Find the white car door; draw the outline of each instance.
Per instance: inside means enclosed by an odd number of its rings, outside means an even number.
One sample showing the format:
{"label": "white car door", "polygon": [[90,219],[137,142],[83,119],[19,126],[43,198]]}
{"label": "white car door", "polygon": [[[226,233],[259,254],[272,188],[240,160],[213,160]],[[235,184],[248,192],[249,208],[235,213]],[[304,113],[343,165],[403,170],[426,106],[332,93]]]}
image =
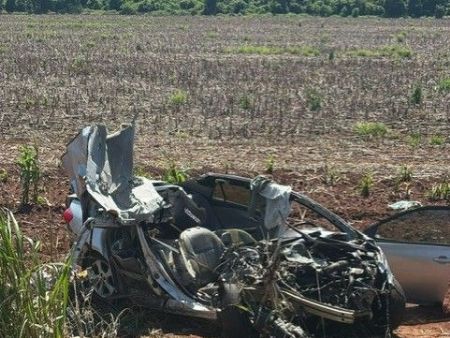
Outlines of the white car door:
{"label": "white car door", "polygon": [[395,276],[402,286],[405,292],[408,301],[420,304],[442,303],[449,287],[450,275],[450,207],[429,206],[412,210],[399,214],[375,224],[365,232],[375,239],[384,252]]}

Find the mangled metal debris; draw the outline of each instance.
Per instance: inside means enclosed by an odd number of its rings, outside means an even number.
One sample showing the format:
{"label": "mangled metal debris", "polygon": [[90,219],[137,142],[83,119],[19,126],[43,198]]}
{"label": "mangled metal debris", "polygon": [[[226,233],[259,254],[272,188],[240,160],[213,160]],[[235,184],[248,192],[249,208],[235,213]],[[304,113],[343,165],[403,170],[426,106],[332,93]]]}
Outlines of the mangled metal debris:
{"label": "mangled metal debris", "polygon": [[142,305],[168,312],[217,320],[227,337],[262,335],[279,337],[346,336],[350,332],[388,332],[399,324],[399,317],[405,304],[401,288],[395,280],[380,249],[367,237],[351,227],[345,221],[305,196],[261,177],[251,180],[236,176],[208,174],[177,185],[132,176],[133,126],[126,126],[121,131],[108,135],[104,126],[92,126],[84,129],[68,146],[62,161],[71,179],[72,194],[65,217],[76,237],[73,249],[76,264],[89,273],[87,279],[100,297],[127,297]]}
{"label": "mangled metal debris", "polygon": [[389,208],[396,211],[405,211],[407,210],[421,207],[422,205],[419,201],[403,200],[393,203],[388,205]]}

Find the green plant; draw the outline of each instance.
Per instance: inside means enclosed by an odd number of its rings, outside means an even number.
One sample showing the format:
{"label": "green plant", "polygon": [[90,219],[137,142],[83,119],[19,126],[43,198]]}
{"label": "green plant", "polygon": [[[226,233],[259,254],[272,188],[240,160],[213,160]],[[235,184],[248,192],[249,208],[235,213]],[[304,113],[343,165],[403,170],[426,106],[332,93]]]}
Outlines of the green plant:
{"label": "green plant", "polygon": [[433,145],[443,145],[445,142],[445,137],[441,135],[433,135],[430,140],[430,144]]}
{"label": "green plant", "polygon": [[441,183],[434,184],[431,188],[427,193],[427,197],[432,200],[436,201],[441,200],[445,200],[449,201],[450,199],[450,184],[447,182],[449,181],[445,181]]}
{"label": "green plant", "polygon": [[42,195],[38,195],[35,202],[37,202],[35,203],[41,206],[49,205],[49,203],[47,199],[43,196]]}
{"label": "green plant", "polygon": [[30,188],[33,188],[31,199],[32,202],[36,202],[38,195],[38,184],[40,177],[40,173],[38,157],[38,148],[35,146],[22,146],[20,149],[20,155],[17,163],[20,169],[20,179],[22,191],[21,198],[21,204],[24,205],[28,204],[30,200]]}
{"label": "green plant", "polygon": [[187,92],[183,90],[178,89],[171,93],[171,94],[169,97],[169,103],[175,106],[180,106],[186,103],[188,99],[188,94]]}
{"label": "green plant", "polygon": [[388,46],[385,46],[381,48],[379,52],[380,56],[388,57],[405,58],[411,58],[413,54],[412,50],[409,47],[397,45],[392,45]]}
{"label": "green plant", "polygon": [[211,39],[217,39],[219,36],[218,32],[214,31],[210,31],[206,33],[206,36]]}
{"label": "green plant", "polygon": [[383,137],[388,133],[388,129],[384,123],[378,122],[359,122],[355,124],[354,128],[354,132],[359,136],[366,138],[374,137],[378,137],[382,138]]}
{"label": "green plant", "polygon": [[374,184],[373,172],[367,171],[362,175],[358,186],[361,196],[365,197],[366,198],[370,195],[370,191]]}
{"label": "green plant", "polygon": [[72,62],[70,66],[71,69],[74,73],[79,74],[83,74],[87,72],[88,61],[85,55],[80,55],[76,57],[75,57]]}
{"label": "green plant", "polygon": [[333,166],[329,166],[326,164],[323,169],[322,182],[327,185],[332,186],[334,186],[341,178],[341,176],[338,170]]}
{"label": "green plant", "polygon": [[5,183],[7,182],[8,178],[8,173],[6,169],[2,168],[0,170],[0,182]]}
{"label": "green plant", "polygon": [[419,84],[417,84],[414,88],[412,93],[411,96],[411,102],[414,104],[421,104],[423,99],[422,86]]}
{"label": "green plant", "polygon": [[306,98],[307,104],[310,110],[313,111],[317,111],[321,109],[321,108],[323,97],[317,89],[312,88],[306,90]]}
{"label": "green plant", "polygon": [[413,174],[411,168],[406,165],[402,164],[404,165],[401,165],[399,169],[398,168],[397,181],[399,183],[405,182],[409,182],[412,180]]}
{"label": "green plant", "polygon": [[413,133],[407,136],[407,142],[411,147],[415,148],[419,146],[422,140],[422,137],[420,133]]}
{"label": "green plant", "polygon": [[336,58],[335,50],[333,49],[329,52],[328,57],[328,58],[331,62],[332,61]]}
{"label": "green plant", "polygon": [[371,57],[376,58],[383,57],[396,59],[407,58],[411,58],[413,55],[413,51],[409,47],[401,45],[390,45],[384,46],[378,48],[370,49],[353,49],[346,51],[345,55],[352,57]]}
{"label": "green plant", "polygon": [[242,54],[271,55],[278,55],[285,54],[305,56],[306,57],[319,56],[320,52],[317,48],[309,46],[291,46],[283,47],[273,46],[269,46],[251,45],[247,44],[242,46],[226,48],[224,50],[225,53]]}
{"label": "green plant", "polygon": [[240,107],[244,110],[250,110],[253,105],[252,102],[251,97],[245,94],[240,97],[239,102]]}
{"label": "green plant", "polygon": [[403,43],[405,41],[407,34],[405,31],[403,31],[399,32],[399,33],[395,35],[395,38],[398,43]]}
{"label": "green plant", "polygon": [[188,176],[187,170],[177,167],[177,166],[174,161],[171,161],[163,176],[163,180],[169,183],[176,184],[182,183],[187,180]]}
{"label": "green plant", "polygon": [[66,337],[65,325],[66,321],[66,312],[69,296],[69,280],[70,264],[69,260],[62,264],[41,264],[38,254],[40,244],[23,235],[11,212],[0,209],[0,326],[1,337]]}
{"label": "green plant", "polygon": [[445,78],[439,81],[438,86],[438,90],[442,92],[450,92],[450,76],[449,78]]}
{"label": "green plant", "polygon": [[266,161],[266,171],[267,173],[272,174],[274,170],[275,164],[275,159],[273,155],[269,155]]}

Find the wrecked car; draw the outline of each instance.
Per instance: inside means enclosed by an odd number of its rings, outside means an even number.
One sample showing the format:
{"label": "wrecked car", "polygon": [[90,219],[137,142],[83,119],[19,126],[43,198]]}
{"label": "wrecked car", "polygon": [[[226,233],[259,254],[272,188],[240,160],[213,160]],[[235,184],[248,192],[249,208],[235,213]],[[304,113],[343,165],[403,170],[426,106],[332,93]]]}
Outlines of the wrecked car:
{"label": "wrecked car", "polygon": [[342,219],[311,199],[263,177],[252,179],[229,175],[208,174],[177,184],[133,176],[133,147],[134,129],[131,124],[110,135],[104,126],[96,125],[83,129],[68,145],[62,160],[70,179],[71,193],[63,216],[75,237],[72,253],[74,266],[86,272],[85,282],[102,298],[113,299],[124,297],[140,305],[165,312],[215,320],[221,325],[223,336],[326,337],[370,336],[375,333],[388,335],[400,322],[405,303],[402,288],[395,279],[382,252],[373,240],[353,228]]}
{"label": "wrecked car", "polygon": [[408,302],[425,305],[442,304],[450,285],[450,206],[423,206],[402,212],[380,221],[368,227],[365,233],[375,239],[387,257],[391,269],[403,288]]}

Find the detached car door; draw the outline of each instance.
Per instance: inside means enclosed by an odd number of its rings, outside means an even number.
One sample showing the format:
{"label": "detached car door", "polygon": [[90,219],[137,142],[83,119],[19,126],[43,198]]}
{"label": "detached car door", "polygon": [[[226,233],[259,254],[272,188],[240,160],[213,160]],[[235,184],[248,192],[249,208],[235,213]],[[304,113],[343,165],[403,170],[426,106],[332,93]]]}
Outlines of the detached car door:
{"label": "detached car door", "polygon": [[395,276],[402,286],[409,302],[421,304],[430,304],[442,302],[449,287],[450,275],[450,207],[429,206],[403,212],[374,224],[367,229],[365,233],[375,239],[384,252]]}

